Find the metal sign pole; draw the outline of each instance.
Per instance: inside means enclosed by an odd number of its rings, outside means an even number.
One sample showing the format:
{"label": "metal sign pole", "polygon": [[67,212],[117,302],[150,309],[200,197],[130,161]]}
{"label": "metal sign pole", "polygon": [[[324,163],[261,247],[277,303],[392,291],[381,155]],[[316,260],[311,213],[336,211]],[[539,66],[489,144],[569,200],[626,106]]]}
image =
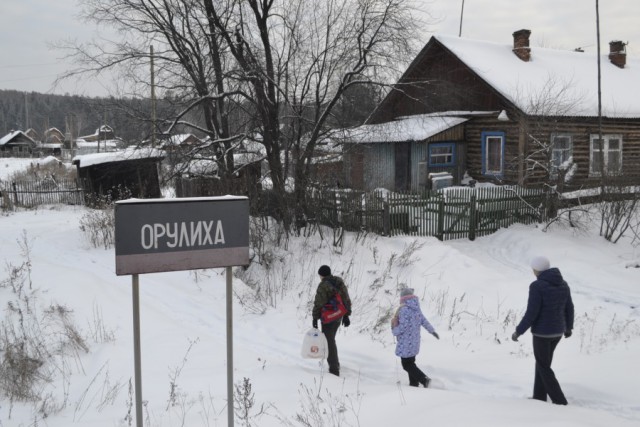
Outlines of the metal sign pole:
{"label": "metal sign pole", "polygon": [[142,400],[141,366],[140,327],[140,315],[139,292],[139,279],[138,274],[132,274],[132,290],[133,312],[134,347],[134,359],[135,383],[136,427],[143,427]]}
{"label": "metal sign pole", "polygon": [[233,374],[233,340],[232,327],[233,323],[232,302],[232,267],[226,267],[226,306],[227,328],[226,332],[227,336],[227,390],[228,402],[227,406],[228,416],[228,427],[234,427],[234,415]]}

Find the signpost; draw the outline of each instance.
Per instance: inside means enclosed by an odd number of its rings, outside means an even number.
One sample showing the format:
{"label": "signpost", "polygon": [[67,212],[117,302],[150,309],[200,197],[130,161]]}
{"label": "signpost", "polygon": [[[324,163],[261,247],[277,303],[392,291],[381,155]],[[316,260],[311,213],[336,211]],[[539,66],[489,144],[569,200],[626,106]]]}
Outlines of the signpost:
{"label": "signpost", "polygon": [[138,274],[206,268],[226,267],[227,366],[228,426],[233,426],[233,375],[232,304],[232,266],[249,265],[249,207],[247,198],[239,196],[172,199],[133,199],[115,202],[115,250],[117,275],[132,275],[136,417],[136,427],[142,427],[142,395],[141,372],[139,290]]}

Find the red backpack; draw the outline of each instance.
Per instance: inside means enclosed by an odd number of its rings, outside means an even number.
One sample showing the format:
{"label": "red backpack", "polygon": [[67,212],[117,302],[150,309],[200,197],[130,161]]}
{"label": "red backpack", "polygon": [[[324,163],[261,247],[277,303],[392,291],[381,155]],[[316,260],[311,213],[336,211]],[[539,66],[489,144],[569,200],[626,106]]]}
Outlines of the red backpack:
{"label": "red backpack", "polygon": [[322,307],[321,314],[321,320],[323,324],[329,323],[339,319],[345,315],[348,311],[344,304],[341,296],[338,290],[337,284],[332,280],[327,279],[327,282],[331,285],[335,292],[329,301]]}

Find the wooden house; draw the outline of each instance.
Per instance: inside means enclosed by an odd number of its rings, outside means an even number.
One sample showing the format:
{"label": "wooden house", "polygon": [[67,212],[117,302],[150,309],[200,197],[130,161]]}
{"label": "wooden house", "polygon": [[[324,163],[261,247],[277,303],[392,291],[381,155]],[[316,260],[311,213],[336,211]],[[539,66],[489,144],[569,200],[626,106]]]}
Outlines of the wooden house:
{"label": "wooden house", "polygon": [[74,157],[71,163],[76,166],[79,178],[86,193],[101,196],[109,196],[115,200],[125,197],[146,198],[154,198],[161,197],[158,168],[165,155],[161,150],[149,148],[142,149],[128,149],[123,151],[88,154]]}
{"label": "wooden house", "polygon": [[526,185],[562,180],[576,186],[597,185],[601,176],[620,176],[640,182],[640,99],[635,92],[640,86],[640,60],[627,58],[624,42],[610,42],[610,52],[601,56],[601,102],[598,104],[598,55],[577,51],[565,51],[529,46],[530,30],[513,32],[513,44],[500,44],[441,35],[433,36],[363,126],[343,131],[345,162],[349,185],[354,188],[371,189],[379,187],[395,190],[419,190],[429,185],[429,174],[444,171],[451,173],[454,183],[460,183],[465,174],[478,181]]}
{"label": "wooden house", "polygon": [[28,128],[24,133],[34,141],[39,141],[39,136],[37,132],[32,128]]}
{"label": "wooden house", "polygon": [[110,126],[106,125],[102,125],[92,134],[82,136],[78,138],[85,142],[95,142],[102,141],[111,140],[115,139],[115,135],[113,130]]}
{"label": "wooden house", "polygon": [[58,129],[54,127],[50,128],[45,131],[45,135],[44,142],[50,144],[63,144],[65,140],[65,137],[63,133]]}
{"label": "wooden house", "polygon": [[24,132],[19,130],[17,131],[12,131],[0,139],[0,151],[7,155],[12,155],[21,156],[30,155],[36,147],[37,143]]}

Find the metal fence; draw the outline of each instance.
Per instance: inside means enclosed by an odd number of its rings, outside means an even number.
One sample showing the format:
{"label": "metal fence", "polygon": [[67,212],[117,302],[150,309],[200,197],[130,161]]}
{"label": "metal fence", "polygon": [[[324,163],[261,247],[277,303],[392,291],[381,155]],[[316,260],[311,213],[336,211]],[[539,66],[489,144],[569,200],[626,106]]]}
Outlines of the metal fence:
{"label": "metal fence", "polygon": [[404,194],[389,192],[363,192],[347,190],[315,190],[310,196],[318,213],[315,219],[319,223],[333,227],[341,227],[349,231],[368,231],[386,235],[434,236],[441,240],[464,238],[474,239],[478,236],[487,235],[515,223],[527,224],[541,222],[547,219],[548,194],[541,189],[530,189],[518,187],[496,187],[482,188],[456,187],[438,191],[426,192],[422,194]]}
{"label": "metal fence", "polygon": [[0,181],[0,207],[4,209],[8,209],[14,206],[30,208],[47,204],[59,204],[80,205],[84,204],[84,191],[78,180],[68,179],[59,179],[48,178],[40,180],[18,181]]}

